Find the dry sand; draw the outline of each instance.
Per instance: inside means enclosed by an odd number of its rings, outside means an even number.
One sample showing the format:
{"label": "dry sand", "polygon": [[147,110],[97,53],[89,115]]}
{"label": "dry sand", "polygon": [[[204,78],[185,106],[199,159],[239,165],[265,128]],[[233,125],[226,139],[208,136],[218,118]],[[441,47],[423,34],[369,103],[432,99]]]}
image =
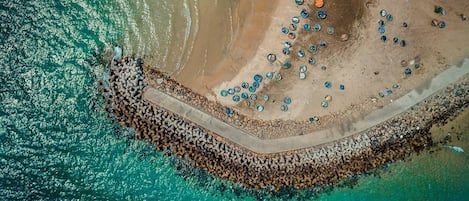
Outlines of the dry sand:
{"label": "dry sand", "polygon": [[[277,1],[255,1],[242,0],[238,1],[216,1],[217,5],[214,6],[212,1],[201,1],[199,6],[200,8],[200,28],[196,37],[193,51],[188,62],[180,73],[174,77],[184,85],[188,86],[196,92],[210,96],[211,88],[223,81],[232,79],[253,57],[265,35],[265,30],[269,25],[271,20],[269,16],[271,15],[273,10],[277,8]],[[222,8],[229,6],[231,14],[225,15],[219,13]]]}
{"label": "dry sand", "polygon": [[[252,76],[257,73],[264,75],[269,71],[280,71],[284,78],[281,82],[273,81],[257,96],[266,93],[272,98],[266,103],[259,101],[266,109],[261,113],[238,106],[239,111],[253,117],[267,120],[276,119],[287,119],[304,120],[313,115],[321,116],[328,115],[343,116],[347,114],[349,118],[357,118],[370,110],[380,108],[388,103],[418,86],[423,85],[439,72],[443,71],[447,65],[455,64],[468,55],[469,35],[469,22],[463,22],[459,15],[468,9],[469,2],[416,1],[371,1],[367,4],[361,0],[339,0],[329,4],[327,0],[324,10],[328,11],[328,18],[322,22],[313,17],[313,23],[319,22],[324,28],[319,33],[306,33],[297,31],[298,37],[294,42],[293,50],[288,59],[292,60],[293,68],[286,70],[281,68],[279,63],[269,64],[266,60],[267,53],[276,53],[280,62],[288,58],[280,52],[287,37],[280,32],[281,27],[289,25],[292,16],[298,16],[302,8],[311,9],[306,5],[298,7],[291,1],[280,1],[270,19],[272,21],[260,45],[251,47],[258,50],[251,60],[235,75],[231,66],[225,66],[222,71],[233,79],[220,83],[212,89],[211,95],[217,95],[216,100],[226,105],[234,105],[230,97],[220,97],[219,90],[238,86],[244,81],[252,82]],[[301,59],[294,54],[300,49],[307,50],[309,44],[325,39],[328,43],[328,48],[319,51],[314,56],[318,63],[313,66],[307,64],[308,53]],[[382,8],[394,15],[394,20],[386,25],[386,36],[390,39],[385,44],[379,40],[381,35],[377,32],[378,22],[381,18],[378,14]],[[421,56],[423,66],[411,76],[405,79],[403,75],[404,69],[400,64],[401,60],[410,60],[416,56]],[[392,84],[399,84],[401,89],[395,89],[393,94],[374,103],[370,103],[370,96],[378,96],[378,92],[392,88]],[[290,96],[293,100],[288,112],[280,111],[281,102],[284,96]],[[308,66],[307,80],[298,80],[298,66],[303,64]],[[442,29],[429,25],[433,18],[446,21],[448,28]],[[330,95],[334,98],[327,110],[319,106],[325,95]],[[391,40],[394,35],[407,41],[408,45],[404,47],[393,44]],[[448,15],[444,16],[433,13],[434,5],[442,5],[446,10]],[[324,30],[326,26],[334,26],[337,32],[331,36],[326,34]],[[342,33],[350,33],[351,39],[345,43],[338,39]],[[325,81],[330,81],[334,84],[330,90],[323,86]],[[346,90],[342,91],[338,89],[339,84],[345,84]],[[402,27],[402,22],[408,22],[409,28]],[[322,65],[328,66],[326,71],[319,70]],[[226,77],[221,73],[217,73],[217,77]],[[238,69],[240,62],[234,65]],[[209,83],[214,84],[221,79]],[[261,88],[267,83],[263,82]],[[248,40],[242,40],[249,44]]]}
{"label": "dry sand", "polygon": [[[280,30],[284,26],[288,27],[293,16],[298,16],[302,8],[315,12],[318,10],[310,5],[296,6],[294,1],[241,1],[233,3],[233,17],[230,21],[230,32],[226,28],[217,30],[202,28],[196,41],[193,55],[186,66],[176,77],[178,81],[197,92],[205,95],[210,99],[233,107],[238,111],[251,117],[266,120],[278,119],[303,121],[312,116],[323,116],[328,115],[343,121],[351,121],[362,116],[371,111],[380,108],[413,89],[428,84],[431,78],[451,65],[456,64],[469,55],[469,21],[462,21],[460,17],[461,12],[469,15],[469,1],[408,1],[404,0],[388,1],[341,0],[325,1],[325,9],[328,13],[328,19],[320,21],[313,15],[307,21],[312,24],[320,23],[324,29],[319,32],[296,31],[298,37],[292,42]],[[268,94],[270,98],[269,102],[258,101],[254,104],[265,105],[264,113],[232,103],[231,96],[221,98],[219,90],[241,85],[245,81],[252,83],[253,74],[265,75],[269,71],[281,73],[284,79],[279,81],[262,82],[256,95]],[[386,24],[386,35],[389,39],[385,44],[379,40],[381,36],[378,32],[378,20],[383,19],[379,14],[380,9],[385,9],[394,16],[394,20]],[[405,67],[401,67],[401,60],[409,61],[420,55],[422,68],[414,71],[410,77],[403,76]],[[314,56],[306,50],[312,42],[317,44],[319,40],[325,40],[329,43],[327,49],[320,49]],[[282,112],[280,108],[283,96],[289,96],[293,100],[288,112]],[[298,80],[298,65],[308,66],[307,80]],[[280,53],[286,40],[294,43],[291,54],[287,56]],[[393,84],[400,84],[400,89],[393,89],[394,93],[384,98],[380,98],[377,93],[392,88]],[[430,25],[432,19],[444,20],[448,25],[444,30]],[[215,19],[205,16],[206,24],[201,17],[201,26],[213,26],[213,22],[222,23],[223,19]],[[333,99],[328,108],[324,109],[319,105],[326,95],[331,95]],[[394,36],[407,40],[407,47],[401,47],[392,43]],[[434,5],[441,5],[448,13],[444,16],[433,13]],[[274,64],[267,63],[266,55],[270,53],[276,54],[278,59]],[[281,62],[290,59],[293,65],[291,69],[281,69]],[[334,26],[337,32],[332,35],[325,34],[325,28],[329,26]],[[307,52],[305,58],[297,58],[296,53],[300,48]],[[342,33],[350,34],[350,40],[346,42],[339,41]],[[317,61],[315,65],[308,65],[307,60],[312,55]],[[333,86],[329,89],[324,87],[324,81],[331,81]],[[345,84],[346,90],[339,90],[339,84]],[[375,103],[370,100],[371,95],[378,98]],[[402,27],[402,22],[408,22],[409,28]],[[324,65],[328,67],[325,72],[319,68]],[[299,30],[304,22],[301,18]],[[217,52],[221,45],[224,49]],[[212,34],[211,37],[200,37]]]}

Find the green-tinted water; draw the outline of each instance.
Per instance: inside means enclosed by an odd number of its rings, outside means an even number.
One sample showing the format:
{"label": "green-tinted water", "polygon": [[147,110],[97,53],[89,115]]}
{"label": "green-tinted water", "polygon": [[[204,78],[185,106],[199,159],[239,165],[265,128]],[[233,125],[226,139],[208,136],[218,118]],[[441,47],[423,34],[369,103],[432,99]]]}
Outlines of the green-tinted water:
{"label": "green-tinted water", "polygon": [[[132,135],[132,131],[122,128],[108,120],[97,98],[97,90],[94,85],[93,76],[100,73],[101,69],[92,54],[108,43],[127,43],[125,38],[129,37],[127,23],[137,22],[139,17],[128,15],[131,11],[121,12],[133,7],[124,1],[103,0],[89,1],[42,0],[28,1],[0,0],[0,64],[2,68],[0,72],[0,200],[58,199],[111,200],[215,200],[294,199],[298,200],[311,199],[313,195],[308,191],[288,192],[273,197],[260,192],[246,191],[237,186],[215,178],[193,168],[185,166],[180,170],[176,170],[175,165],[180,163],[156,151],[147,143],[128,140],[123,136]],[[408,162],[399,162],[391,166],[378,177],[371,176],[360,179],[354,188],[339,188],[319,196],[319,200],[467,200],[469,189],[469,156],[465,153],[455,153],[446,148],[431,154],[425,152]],[[467,127],[463,127],[461,140],[452,142],[469,151]],[[458,125],[467,123],[467,115]]]}

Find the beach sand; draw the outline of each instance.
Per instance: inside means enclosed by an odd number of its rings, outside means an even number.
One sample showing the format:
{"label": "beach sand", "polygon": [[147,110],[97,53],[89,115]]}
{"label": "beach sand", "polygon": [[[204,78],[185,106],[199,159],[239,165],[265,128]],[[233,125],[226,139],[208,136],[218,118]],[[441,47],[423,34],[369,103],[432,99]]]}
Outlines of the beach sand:
{"label": "beach sand", "polygon": [[[332,2],[326,1],[323,9],[327,11],[328,17],[324,20],[318,20],[314,15],[318,9],[310,5],[297,6],[293,1],[234,1],[231,5],[232,18],[214,18],[209,15],[201,16],[201,26],[196,38],[193,52],[184,68],[173,77],[180,82],[194,91],[224,105],[232,107],[237,111],[255,119],[270,120],[276,119],[305,121],[312,116],[326,117],[337,122],[353,121],[361,118],[369,112],[380,108],[412,90],[427,85],[431,78],[451,65],[457,64],[469,55],[469,22],[461,20],[460,14],[468,11],[469,2],[415,1],[391,1],[337,0]],[[283,81],[263,81],[255,94],[259,97],[264,94],[271,96],[268,102],[254,101],[253,105],[264,105],[265,111],[259,112],[232,101],[231,96],[225,97],[220,96],[220,90],[239,86],[244,82],[252,83],[254,74],[264,75],[268,72],[282,73]],[[299,16],[301,9],[307,9],[313,15],[306,19],[300,19],[296,40],[290,40],[280,31],[282,27],[289,27],[292,16]],[[327,40],[328,47],[312,54],[307,51],[310,44],[316,44],[321,40]],[[378,22],[381,18],[386,21],[386,30],[387,42],[383,43],[378,32]],[[312,24],[320,23],[324,29],[318,32],[300,30],[305,21]],[[400,61],[405,60],[410,63],[417,55],[421,59],[419,71],[410,64],[403,68]],[[308,67],[306,80],[298,80],[298,68],[301,64]],[[284,96],[289,96],[293,100],[287,112],[280,111]],[[294,44],[290,55],[281,54],[285,41],[290,41]],[[385,9],[394,16],[394,21],[387,21],[378,14],[381,9]],[[447,27],[443,29],[431,26],[432,19],[443,20],[447,23]],[[326,110],[320,105],[326,95],[332,95],[332,100]],[[393,36],[407,41],[406,48],[392,43]],[[446,16],[434,13],[434,5],[440,5],[447,11]],[[277,54],[277,61],[271,64],[265,59],[268,53]],[[378,93],[392,88],[393,94],[380,99]],[[327,26],[334,26],[336,31],[332,36],[324,32]],[[289,59],[293,66],[289,69],[283,69],[281,63]],[[404,71],[407,66],[413,70],[412,76],[404,77]],[[307,52],[305,58],[299,58],[295,53],[301,49]],[[350,38],[347,42],[340,41],[340,34],[350,34]],[[309,65],[307,61],[311,55],[317,60],[316,65]],[[325,81],[332,81],[332,89],[324,88]],[[216,13],[216,7],[200,13]],[[343,84],[346,90],[339,90],[339,84]],[[407,29],[402,26],[403,22],[409,23]],[[393,88],[393,84],[399,84],[398,90]],[[326,71],[321,70],[321,66],[328,66]],[[371,100],[372,96],[377,97],[376,101]]]}
{"label": "beach sand", "polygon": [[[264,30],[268,27],[271,21],[270,16],[277,7],[277,1],[250,1],[243,0],[239,1],[220,1],[214,6],[212,1],[200,1],[200,27],[194,43],[194,49],[188,61],[180,72],[175,75],[176,79],[186,86],[188,86],[195,91],[202,94],[214,96],[211,92],[211,88],[224,81],[232,79],[253,57],[266,33]],[[219,13],[228,7],[229,13]]]}

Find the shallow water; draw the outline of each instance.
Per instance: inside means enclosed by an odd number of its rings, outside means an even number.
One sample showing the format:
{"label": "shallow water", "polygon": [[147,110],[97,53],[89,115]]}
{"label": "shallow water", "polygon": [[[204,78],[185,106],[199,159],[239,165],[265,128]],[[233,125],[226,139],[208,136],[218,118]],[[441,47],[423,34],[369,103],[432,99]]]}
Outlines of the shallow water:
{"label": "shallow water", "polygon": [[[152,29],[142,30],[134,28],[134,24],[147,23],[144,16],[154,16],[153,25],[160,23],[169,23],[169,13],[183,13],[184,1],[158,1],[162,9],[169,9],[167,13],[154,11],[155,5],[144,1],[115,1],[109,0],[97,1],[60,1],[46,0],[38,1],[2,0],[0,4],[1,17],[0,30],[0,63],[2,67],[0,77],[0,200],[58,199],[111,200],[223,200],[285,199],[290,198],[299,200],[312,199],[313,194],[307,191],[291,192],[273,197],[261,192],[246,191],[237,186],[204,173],[165,156],[146,143],[126,140],[125,135],[132,135],[132,131],[112,123],[107,117],[97,96],[98,92],[93,81],[95,75],[101,76],[102,68],[93,54],[107,44],[121,44],[126,54],[134,47],[138,47],[137,55],[144,54],[148,51],[164,50],[168,46],[153,44],[143,47],[131,43],[146,44],[143,39],[147,33],[152,33]],[[463,200],[468,197],[469,181],[468,131],[463,129],[464,137],[457,144],[465,149],[466,153],[456,153],[444,148],[431,154],[425,152],[407,162],[399,162],[391,166],[378,177],[370,176],[360,179],[354,188],[338,188],[320,196],[320,200],[419,200]],[[171,34],[149,34],[157,40],[168,40],[163,37],[185,37],[185,32],[167,31]],[[135,8],[142,9],[146,15],[136,14]],[[467,123],[467,118],[458,124]]]}

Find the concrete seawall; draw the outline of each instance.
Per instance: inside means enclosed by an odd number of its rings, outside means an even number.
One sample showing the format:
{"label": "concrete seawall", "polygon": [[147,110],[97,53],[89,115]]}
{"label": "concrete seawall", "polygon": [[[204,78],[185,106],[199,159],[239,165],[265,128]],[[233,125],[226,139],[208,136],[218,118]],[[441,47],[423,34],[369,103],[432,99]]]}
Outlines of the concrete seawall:
{"label": "concrete seawall", "polygon": [[408,110],[381,123],[354,135],[338,140],[315,146],[275,153],[257,153],[228,139],[208,128],[202,126],[203,122],[195,122],[187,120],[187,114],[173,112],[158,105],[158,101],[149,101],[145,96],[148,91],[143,68],[143,61],[137,59],[125,58],[113,65],[110,74],[109,89],[110,111],[116,115],[118,121],[127,126],[133,127],[137,132],[137,139],[151,141],[159,150],[167,150],[171,153],[189,161],[194,165],[224,178],[252,187],[260,188],[273,187],[277,189],[288,186],[297,188],[312,187],[320,187],[331,185],[356,174],[360,174],[395,160],[401,159],[415,151],[419,151],[432,144],[429,131],[433,124],[445,121],[467,107],[469,98],[469,81],[465,78],[439,91]]}

